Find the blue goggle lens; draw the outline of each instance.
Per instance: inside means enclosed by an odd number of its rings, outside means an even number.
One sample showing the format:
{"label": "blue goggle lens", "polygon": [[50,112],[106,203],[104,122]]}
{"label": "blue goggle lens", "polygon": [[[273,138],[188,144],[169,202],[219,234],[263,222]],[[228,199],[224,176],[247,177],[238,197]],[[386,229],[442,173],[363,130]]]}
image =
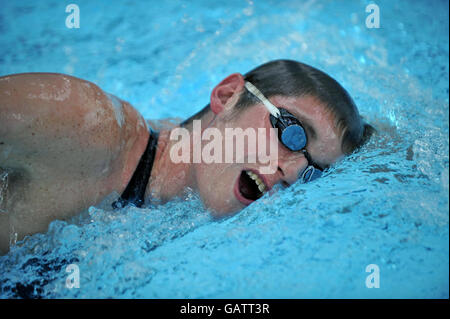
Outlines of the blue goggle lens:
{"label": "blue goggle lens", "polygon": [[[289,112],[283,108],[279,108],[281,116],[277,118],[270,114],[270,120],[273,127],[279,129],[279,139],[285,147],[294,152],[298,152],[305,149],[307,142],[306,132],[297,119]],[[304,183],[312,181],[322,176],[322,171],[314,166],[310,165],[303,171],[299,175],[299,179]],[[305,152],[308,162],[312,161]]]}
{"label": "blue goggle lens", "polygon": [[299,151],[303,149],[306,145],[307,141],[306,135],[304,130],[301,126],[297,125],[290,125],[281,132],[281,140],[284,145],[288,148],[293,151]]}

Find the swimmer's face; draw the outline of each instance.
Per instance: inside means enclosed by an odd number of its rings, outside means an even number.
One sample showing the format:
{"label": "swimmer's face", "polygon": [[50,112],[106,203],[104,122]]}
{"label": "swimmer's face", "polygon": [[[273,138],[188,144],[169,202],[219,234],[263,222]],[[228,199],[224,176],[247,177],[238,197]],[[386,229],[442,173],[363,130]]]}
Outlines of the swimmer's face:
{"label": "swimmer's face", "polygon": [[[266,154],[274,154],[269,147],[277,147],[276,160],[269,169],[268,164],[257,161],[260,157],[256,154],[256,163],[250,163],[251,149],[244,138],[243,159],[240,163],[236,161],[236,146],[231,149],[234,155],[233,163],[207,163],[194,164],[194,173],[198,191],[207,208],[211,210],[216,217],[225,216],[237,212],[250,204],[263,193],[270,189],[277,184],[290,185],[296,182],[299,174],[308,166],[308,162],[302,153],[289,151],[276,137],[271,139],[267,138]],[[308,141],[306,148],[313,161],[322,167],[329,166],[343,156],[341,148],[341,139],[335,126],[333,117],[319,101],[312,96],[296,97],[275,96],[268,99],[276,106],[285,108],[301,121],[307,121],[314,130],[314,134],[305,124]],[[244,131],[249,128],[257,132],[259,128],[265,128],[268,137],[271,126],[269,118],[270,114],[262,103],[238,110],[234,107],[244,89],[244,80],[241,74],[232,74],[220,83],[212,92],[210,106],[215,115],[208,127],[215,128],[225,137],[225,128],[240,128]],[[222,159],[230,149],[225,149],[225,143],[222,143]],[[265,174],[262,167],[266,167],[271,173]],[[210,141],[202,141],[204,147]]]}

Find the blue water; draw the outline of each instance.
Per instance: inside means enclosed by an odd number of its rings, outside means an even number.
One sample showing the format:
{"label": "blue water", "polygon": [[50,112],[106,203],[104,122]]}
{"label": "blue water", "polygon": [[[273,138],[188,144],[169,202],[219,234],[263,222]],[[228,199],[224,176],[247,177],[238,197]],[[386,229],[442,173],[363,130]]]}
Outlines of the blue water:
{"label": "blue water", "polygon": [[[330,2],[320,1],[174,1],[149,3],[128,1],[76,1],[81,11],[80,29],[66,29],[65,6],[71,2],[47,1],[0,1],[0,75],[23,72],[62,72],[92,81],[105,90],[129,101],[147,118],[187,117],[207,104],[211,89],[225,76],[234,72],[244,73],[258,65],[273,59],[286,58],[302,61],[324,70],[338,80],[352,95],[362,115],[378,129],[378,134],[358,153],[346,158],[321,179],[308,185],[298,184],[265,197],[235,216],[221,221],[212,221],[195,194],[188,192],[180,198],[161,206],[125,209],[118,214],[94,206],[71,222],[54,221],[47,232],[29,237],[0,259],[0,298],[7,298],[300,298],[449,298],[449,30],[447,1],[376,1],[380,9],[381,28],[368,30],[365,25],[367,1]],[[369,263],[379,265],[380,288],[366,288],[366,267]],[[80,288],[66,289],[67,267],[71,262],[79,266]]]}

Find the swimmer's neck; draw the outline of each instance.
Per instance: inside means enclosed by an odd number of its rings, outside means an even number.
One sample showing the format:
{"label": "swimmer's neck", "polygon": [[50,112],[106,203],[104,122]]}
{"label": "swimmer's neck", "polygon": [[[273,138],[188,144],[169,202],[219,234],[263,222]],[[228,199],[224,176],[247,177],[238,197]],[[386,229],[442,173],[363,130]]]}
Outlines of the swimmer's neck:
{"label": "swimmer's neck", "polygon": [[195,180],[193,174],[192,165],[189,163],[174,163],[170,157],[170,148],[177,141],[170,141],[170,134],[171,130],[160,130],[159,135],[156,153],[154,163],[148,185],[146,191],[145,197],[151,200],[160,203],[165,203],[173,198],[182,194],[186,188],[196,189]]}
{"label": "swimmer's neck", "polygon": [[[155,122],[148,121],[149,125],[160,132],[158,140],[157,150],[151,176],[147,187],[145,196],[146,198],[155,199],[160,203],[164,203],[177,196],[182,195],[187,188],[197,192],[198,188],[194,166],[191,162],[187,163],[174,163],[170,156],[170,149],[176,143],[180,143],[176,140],[170,140],[170,134],[172,129],[179,127],[176,123],[180,123],[179,118],[170,118]],[[201,119],[202,132],[211,125],[215,117],[214,112],[207,112]],[[190,136],[189,141],[192,141],[192,125],[188,125],[184,127],[189,131]],[[189,154],[193,154],[193,143],[188,144]]]}

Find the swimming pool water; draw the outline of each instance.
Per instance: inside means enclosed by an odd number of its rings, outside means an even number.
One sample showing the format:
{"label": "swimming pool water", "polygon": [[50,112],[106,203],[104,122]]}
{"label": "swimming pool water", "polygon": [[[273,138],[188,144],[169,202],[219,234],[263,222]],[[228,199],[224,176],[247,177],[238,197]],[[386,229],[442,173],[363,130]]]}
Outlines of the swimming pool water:
{"label": "swimming pool water", "polygon": [[[187,117],[208,103],[210,90],[225,76],[234,72],[244,73],[258,65],[273,59],[286,58],[302,61],[324,70],[338,80],[352,95],[362,115],[378,129],[378,134],[360,151],[336,165],[322,179],[307,185],[296,184],[290,188],[269,194],[234,217],[219,221],[211,220],[197,196],[190,192],[167,204],[140,209],[127,207],[118,214],[108,211],[101,205],[91,208],[70,222],[54,221],[47,233],[31,236],[0,258],[0,298],[449,298],[449,132],[448,1],[379,1],[381,28],[368,30],[365,25],[367,1],[332,2],[312,1],[229,1],[222,3],[207,1],[134,2],[74,1],[80,8],[80,29],[66,29],[65,1],[38,1],[2,2],[0,14],[0,75],[23,72],[62,72],[92,81],[108,92],[127,100],[147,118]],[[380,288],[366,288],[366,267],[374,263],[380,268]],[[76,263],[80,276],[80,288],[66,289],[66,266]]]}

